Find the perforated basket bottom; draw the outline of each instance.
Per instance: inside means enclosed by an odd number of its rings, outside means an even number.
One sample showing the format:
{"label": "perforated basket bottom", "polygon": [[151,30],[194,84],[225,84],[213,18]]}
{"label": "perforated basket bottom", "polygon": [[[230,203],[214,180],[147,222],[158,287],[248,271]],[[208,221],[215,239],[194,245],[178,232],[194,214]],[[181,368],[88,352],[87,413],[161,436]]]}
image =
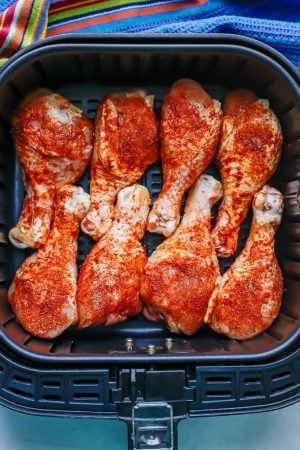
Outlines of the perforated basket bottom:
{"label": "perforated basket bottom", "polygon": [[[126,338],[130,337],[134,339],[134,343],[130,353],[133,358],[135,354],[147,354],[149,343],[156,345],[156,354],[180,355],[211,354],[217,355],[228,354],[239,354],[263,351],[271,349],[278,345],[283,337],[281,329],[286,327],[295,328],[295,323],[298,319],[286,311],[284,307],[278,319],[272,327],[261,336],[246,342],[232,341],[217,335],[209,330],[204,326],[195,336],[190,338],[178,337],[170,334],[163,325],[149,322],[140,316],[109,328],[100,326],[78,331],[75,327],[71,328],[60,337],[52,341],[41,341],[31,336],[18,325],[8,304],[6,304],[4,315],[2,315],[2,328],[7,336],[12,336],[20,345],[29,350],[45,354],[66,355],[71,354],[86,355],[97,355],[101,354],[118,355],[128,354],[128,348],[126,344]],[[106,92],[132,89],[132,86],[120,85],[121,86],[100,85],[96,83],[70,83],[53,87],[85,112],[89,118],[94,119],[96,110],[100,100]],[[148,188],[153,203],[162,187],[162,177],[160,164],[156,163],[147,170],[140,182]],[[13,196],[17,204],[11,215],[8,227],[16,222],[22,206],[23,190],[18,160],[14,159],[14,174],[15,180]],[[251,218],[251,212],[246,221],[242,224],[239,240],[238,250],[235,256],[231,258],[220,260],[221,273],[225,272],[236,256],[243,247],[248,234]],[[7,270],[7,277],[11,280],[17,268],[23,260],[30,252],[20,251],[9,247],[11,263]],[[85,257],[93,245],[93,241],[84,234],[80,234],[79,239],[78,266],[80,267]],[[145,86],[148,92],[155,94],[156,101],[155,106],[158,115],[164,93],[168,90],[168,85],[149,85]],[[146,232],[143,243],[149,255],[163,239],[162,236],[151,234]],[[205,85],[206,90],[214,97],[221,100],[227,89],[216,85]],[[88,192],[88,173],[86,173],[79,183]],[[219,178],[216,168],[212,163],[206,172]],[[172,346],[165,341],[166,337],[172,337]],[[213,209],[213,222],[218,206]]]}

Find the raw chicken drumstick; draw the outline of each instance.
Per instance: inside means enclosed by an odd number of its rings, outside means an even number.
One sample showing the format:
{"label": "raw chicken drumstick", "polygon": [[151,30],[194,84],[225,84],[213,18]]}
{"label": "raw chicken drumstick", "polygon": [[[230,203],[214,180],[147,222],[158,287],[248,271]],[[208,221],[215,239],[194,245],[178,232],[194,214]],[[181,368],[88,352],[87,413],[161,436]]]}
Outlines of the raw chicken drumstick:
{"label": "raw chicken drumstick", "polygon": [[196,180],[209,164],[216,149],[221,123],[221,110],[219,102],[212,99],[195,80],[183,79],[176,82],[163,100],[160,135],[161,143],[161,158],[164,183],[163,188],[149,215],[147,228],[150,232],[162,234],[167,237],[173,233],[178,225],[180,218],[180,211],[182,198],[185,192]]}
{"label": "raw chicken drumstick", "polygon": [[97,240],[107,232],[112,222],[115,202],[118,192],[125,187],[134,183],[142,176],[147,167],[158,159],[158,124],[153,111],[154,96],[146,96],[144,90],[131,93],[114,93],[105,97],[97,110],[94,147],[91,166],[91,177],[90,184],[91,208],[81,224],[82,231]]}
{"label": "raw chicken drumstick", "polygon": [[223,124],[220,145],[216,155],[216,162],[221,175],[224,195],[217,218],[215,228],[212,234],[218,256],[223,257],[230,257],[236,250],[240,224],[245,219],[254,195],[265,184],[275,171],[279,162],[282,143],[282,135],[279,121],[269,106],[269,102],[264,99],[259,99],[251,92],[247,90],[236,90],[229,93],[225,99]]}
{"label": "raw chicken drumstick", "polygon": [[111,325],[124,320],[129,316],[135,315],[141,310],[142,305],[139,299],[140,280],[143,269],[147,259],[145,251],[140,242],[144,234],[150,201],[149,193],[145,187],[135,184],[122,190],[118,196],[115,214],[115,219],[109,231],[94,246],[84,262],[79,274],[77,299],[79,314],[79,327],[85,327],[95,324]]}
{"label": "raw chicken drumstick", "polygon": [[222,196],[222,188],[220,183],[210,176],[203,174],[191,189],[188,198],[183,218],[179,226],[173,235],[162,243],[149,258],[143,273],[141,285],[141,297],[145,305],[143,313],[146,318],[156,321],[165,320],[170,331],[190,335],[196,332],[202,324],[209,300],[220,278],[218,261],[212,244],[210,232],[211,207]]}
{"label": "raw chicken drumstick", "polygon": [[12,244],[20,249],[28,247],[37,248],[46,242],[53,216],[53,201],[56,190],[65,184],[73,184],[82,176],[88,165],[92,149],[93,124],[88,119],[84,117],[82,111],[70,103],[67,99],[46,89],[39,88],[28,94],[14,113],[12,120],[13,135],[17,152],[23,167],[24,183],[26,194],[21,215],[16,226],[9,231],[9,238]]}
{"label": "raw chicken drumstick", "polygon": [[257,335],[269,327],[278,315],[282,299],[283,287],[282,275],[274,252],[275,234],[281,219],[283,203],[282,194],[270,186],[265,187],[254,196],[253,209],[254,216],[249,236],[244,249],[224,276],[211,299],[206,315],[205,320],[212,329],[234,339],[248,339]]}
{"label": "raw chicken drumstick", "polygon": [[46,243],[38,251],[27,258],[18,270],[8,293],[8,298],[18,319],[24,328],[36,337],[45,338],[54,338],[59,335],[67,328],[78,321],[76,301],[76,294],[77,286],[76,282],[77,274],[76,258],[77,254],[77,240],[79,229],[79,222],[86,213],[89,207],[89,195],[85,193],[81,187],[67,186],[60,189],[56,194],[54,220]]}

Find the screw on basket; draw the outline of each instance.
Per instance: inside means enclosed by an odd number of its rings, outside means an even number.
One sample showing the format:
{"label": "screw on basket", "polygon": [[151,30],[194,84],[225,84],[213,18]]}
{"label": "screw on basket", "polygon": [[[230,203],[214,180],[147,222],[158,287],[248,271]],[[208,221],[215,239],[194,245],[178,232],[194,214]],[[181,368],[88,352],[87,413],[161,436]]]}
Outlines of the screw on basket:
{"label": "screw on basket", "polygon": [[167,349],[167,350],[171,350],[173,346],[173,339],[171,338],[166,338],[165,341],[165,345]]}
{"label": "screw on basket", "polygon": [[126,350],[130,352],[131,351],[133,350],[133,338],[126,338],[125,342]]}
{"label": "screw on basket", "polygon": [[147,351],[149,355],[153,355],[156,351],[156,346],[152,344],[148,344],[150,345],[147,345]]}

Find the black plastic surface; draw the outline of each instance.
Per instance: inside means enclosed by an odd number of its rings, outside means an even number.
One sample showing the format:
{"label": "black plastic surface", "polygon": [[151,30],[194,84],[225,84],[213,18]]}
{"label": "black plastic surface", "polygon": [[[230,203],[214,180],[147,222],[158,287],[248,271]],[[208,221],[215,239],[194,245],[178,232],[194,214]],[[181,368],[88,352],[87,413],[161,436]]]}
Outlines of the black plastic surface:
{"label": "black plastic surface", "polygon": [[[0,285],[1,341],[17,355],[44,364],[70,363],[87,365],[95,362],[136,364],[153,362],[176,363],[229,363],[246,361],[255,364],[261,359],[271,358],[283,354],[298,340],[300,317],[299,289],[300,285],[300,205],[299,201],[300,143],[299,79],[297,74],[283,58],[282,66],[278,64],[278,53],[271,59],[272,51],[264,52],[264,45],[259,53],[257,44],[252,48],[235,37],[226,44],[219,38],[193,40],[178,39],[177,44],[167,41],[160,44],[156,39],[126,40],[118,43],[115,38],[101,45],[90,37],[80,43],[77,38],[68,37],[63,44],[57,39],[23,52],[12,60],[0,73],[0,226]],[[19,100],[29,91],[38,86],[46,86],[62,94],[84,110],[89,117],[93,118],[99,101],[105,93],[121,89],[130,90],[140,86],[156,96],[156,109],[158,114],[163,96],[170,84],[180,77],[191,77],[201,82],[212,96],[221,99],[229,88],[244,86],[255,90],[258,95],[270,99],[272,107],[280,119],[284,134],[284,146],[282,163],[273,181],[286,195],[284,220],[278,236],[277,251],[285,276],[285,294],[281,314],[272,327],[260,336],[245,342],[228,340],[204,328],[191,338],[170,335],[161,325],[145,321],[142,317],[134,318],[113,327],[95,327],[79,331],[73,328],[60,337],[52,341],[42,341],[31,336],[18,325],[6,300],[6,291],[17,268],[28,253],[13,248],[7,241],[7,231],[17,220],[22,204],[24,195],[19,163],[14,152],[10,132],[10,116]],[[161,173],[158,163],[144,174],[142,181],[150,191],[153,200],[161,189]],[[79,239],[79,266],[92,244],[91,240],[82,234]],[[161,240],[160,236],[145,234],[144,243],[149,254]],[[246,239],[251,218],[251,214],[242,226],[239,244],[239,252]],[[221,260],[221,268],[224,272],[232,260]],[[80,183],[87,189],[89,180],[86,174]],[[207,172],[217,175],[213,164]],[[133,338],[133,344],[128,346],[126,338]],[[149,345],[155,345],[155,352],[149,352]]]}
{"label": "black plastic surface", "polygon": [[111,418],[118,417],[126,421],[130,420],[132,408],[137,402],[167,401],[173,407],[174,419],[178,420],[190,416],[198,416],[252,412],[275,409],[297,402],[300,396],[300,350],[295,351],[280,360],[266,363],[228,365],[205,365],[165,367],[161,365],[156,368],[142,367],[107,367],[86,365],[77,367],[52,365],[47,367],[19,361],[1,349],[0,374],[0,404],[20,411],[40,415],[79,417],[94,417]]}

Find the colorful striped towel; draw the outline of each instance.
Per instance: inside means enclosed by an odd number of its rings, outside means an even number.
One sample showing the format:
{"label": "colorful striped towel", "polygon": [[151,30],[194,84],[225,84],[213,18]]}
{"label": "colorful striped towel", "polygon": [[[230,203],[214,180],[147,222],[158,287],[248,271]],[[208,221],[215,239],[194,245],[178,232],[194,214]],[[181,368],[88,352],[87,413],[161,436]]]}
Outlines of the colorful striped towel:
{"label": "colorful striped towel", "polygon": [[164,32],[181,33],[222,32],[241,34],[259,39],[279,50],[300,68],[300,0],[184,0],[79,0],[75,1],[69,0],[0,0],[0,64],[4,63],[13,53],[29,44],[45,37],[68,32],[126,32],[130,33],[143,32]]}

